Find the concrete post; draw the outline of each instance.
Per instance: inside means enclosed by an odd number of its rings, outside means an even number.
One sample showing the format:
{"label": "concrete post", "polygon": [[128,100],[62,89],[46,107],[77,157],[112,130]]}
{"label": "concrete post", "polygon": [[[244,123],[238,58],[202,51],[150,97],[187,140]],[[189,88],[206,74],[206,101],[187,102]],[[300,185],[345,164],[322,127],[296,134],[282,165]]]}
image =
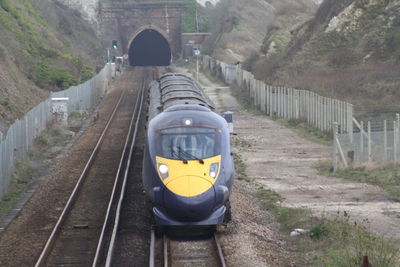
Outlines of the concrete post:
{"label": "concrete post", "polygon": [[387,122],[388,121],[384,120],[384,137],[383,135],[384,141],[383,139],[384,145],[384,161],[386,162],[388,159],[388,155],[387,151],[388,153],[387,140]]}
{"label": "concrete post", "polygon": [[372,148],[371,131],[371,123],[372,122],[368,121],[368,162],[372,162]]}
{"label": "concrete post", "polygon": [[333,125],[333,144],[334,142],[333,151],[333,168],[334,172],[336,172],[338,167],[338,149],[337,145],[338,145],[336,141],[337,139],[338,130],[338,126],[337,122],[334,122]]}
{"label": "concrete post", "polygon": [[295,117],[297,121],[299,118],[299,92],[300,91],[296,90],[295,110]]}
{"label": "concrete post", "polygon": [[348,123],[348,131],[349,135],[350,143],[353,144],[353,113],[353,106],[352,104],[348,104],[348,119],[347,117]]}
{"label": "concrete post", "polygon": [[364,150],[364,123],[362,120],[360,123],[360,129],[361,127],[360,132],[360,152],[362,156],[362,158],[364,158],[364,154],[363,156]]}
{"label": "concrete post", "polygon": [[394,163],[397,163],[397,128],[396,121],[393,121],[393,155]]}

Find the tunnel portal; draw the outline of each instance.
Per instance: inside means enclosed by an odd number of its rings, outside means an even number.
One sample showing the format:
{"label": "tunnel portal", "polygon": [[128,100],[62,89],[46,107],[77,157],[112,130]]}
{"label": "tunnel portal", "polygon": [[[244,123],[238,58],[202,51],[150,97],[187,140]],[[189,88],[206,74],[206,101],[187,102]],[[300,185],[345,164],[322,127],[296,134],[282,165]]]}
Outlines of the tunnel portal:
{"label": "tunnel portal", "polygon": [[131,43],[129,50],[129,59],[130,65],[135,66],[166,66],[170,65],[171,59],[171,51],[170,46],[166,38],[156,30],[148,29],[139,33],[134,39]]}

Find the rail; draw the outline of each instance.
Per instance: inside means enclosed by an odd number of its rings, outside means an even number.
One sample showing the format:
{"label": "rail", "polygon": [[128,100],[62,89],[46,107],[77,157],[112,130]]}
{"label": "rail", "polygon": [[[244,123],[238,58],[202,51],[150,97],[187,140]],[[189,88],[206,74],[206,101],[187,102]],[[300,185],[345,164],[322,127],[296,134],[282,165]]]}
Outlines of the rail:
{"label": "rail", "polygon": [[[201,239],[197,237],[192,239],[189,238],[185,239],[180,238],[176,240],[170,238],[165,234],[158,238],[155,232],[155,228],[153,226],[151,233],[151,238],[149,263],[149,267],[162,266],[166,267],[171,266],[188,266],[194,262],[197,264],[201,263],[202,266],[215,266],[226,267],[226,263],[220,243],[215,232],[209,237]],[[155,248],[159,248],[158,253]],[[159,245],[155,244],[159,241]],[[161,257],[163,261],[160,261]]]}
{"label": "rail", "polygon": [[[132,154],[139,126],[140,118],[144,100],[144,93],[146,77],[143,78],[143,79],[140,93],[135,105],[135,111],[131,121],[128,136],[125,145],[120,165],[117,172],[116,179],[104,222],[101,235],[98,244],[94,260],[92,266],[94,267],[99,265],[103,253],[104,247],[106,244],[106,231],[112,227],[112,231],[105,261],[105,266],[111,266],[113,258],[113,253],[116,242],[116,237],[120,219],[120,213],[125,193],[126,184],[127,182],[129,169],[132,159]],[[112,207],[116,205],[116,209],[115,214],[112,213],[113,211]],[[122,181],[118,178],[123,170]],[[115,220],[111,221],[113,214],[115,216]],[[124,167],[122,161],[126,161],[126,165]],[[118,183],[121,183],[121,187],[118,189]],[[127,156],[126,160],[124,158]]]}
{"label": "rail", "polygon": [[63,91],[55,92],[47,99],[32,109],[22,118],[14,122],[5,133],[0,133],[0,198],[4,196],[8,191],[9,186],[12,173],[16,170],[16,164],[19,160],[23,160],[27,159],[29,150],[38,136],[52,124],[53,120],[53,116],[51,113],[51,98],[56,97],[68,97],[68,112],[71,113],[79,110],[90,109],[94,107],[99,99],[105,92],[114,74],[114,65],[110,64],[106,64],[102,71],[91,79],[80,85],[72,87]]}
{"label": "rail", "polygon": [[71,209],[75,199],[79,191],[96,156],[98,152],[110,125],[113,120],[125,93],[122,92],[116,105],[114,108],[112,113],[104,129],[103,130],[101,135],[97,142],[95,147],[80,176],[75,187],[72,192],[50,236],[46,243],[46,244],[40,255],[38,260],[35,265],[35,267],[43,266],[52,249],[54,242],[56,239],[59,232]]}

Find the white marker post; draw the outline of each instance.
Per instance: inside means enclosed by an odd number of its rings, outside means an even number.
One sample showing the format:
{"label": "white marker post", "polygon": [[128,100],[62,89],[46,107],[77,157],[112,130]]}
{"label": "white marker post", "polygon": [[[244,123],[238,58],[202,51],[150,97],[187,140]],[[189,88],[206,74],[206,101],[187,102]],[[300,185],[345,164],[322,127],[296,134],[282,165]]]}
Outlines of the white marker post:
{"label": "white marker post", "polygon": [[68,96],[63,98],[52,98],[52,107],[51,111],[54,117],[54,121],[57,123],[59,123],[63,126],[67,126],[68,122],[68,106],[67,104],[69,100]]}

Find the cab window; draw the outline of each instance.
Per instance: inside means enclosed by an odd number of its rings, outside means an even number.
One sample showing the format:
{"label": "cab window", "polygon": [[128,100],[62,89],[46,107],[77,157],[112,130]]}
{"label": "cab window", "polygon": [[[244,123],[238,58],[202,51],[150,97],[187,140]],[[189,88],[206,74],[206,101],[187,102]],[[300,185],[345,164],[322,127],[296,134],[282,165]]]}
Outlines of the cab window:
{"label": "cab window", "polygon": [[192,160],[209,158],[218,155],[218,135],[215,129],[211,128],[195,127],[181,127],[175,128],[164,129],[160,131],[160,139],[159,153],[162,157],[171,159],[182,160]]}

